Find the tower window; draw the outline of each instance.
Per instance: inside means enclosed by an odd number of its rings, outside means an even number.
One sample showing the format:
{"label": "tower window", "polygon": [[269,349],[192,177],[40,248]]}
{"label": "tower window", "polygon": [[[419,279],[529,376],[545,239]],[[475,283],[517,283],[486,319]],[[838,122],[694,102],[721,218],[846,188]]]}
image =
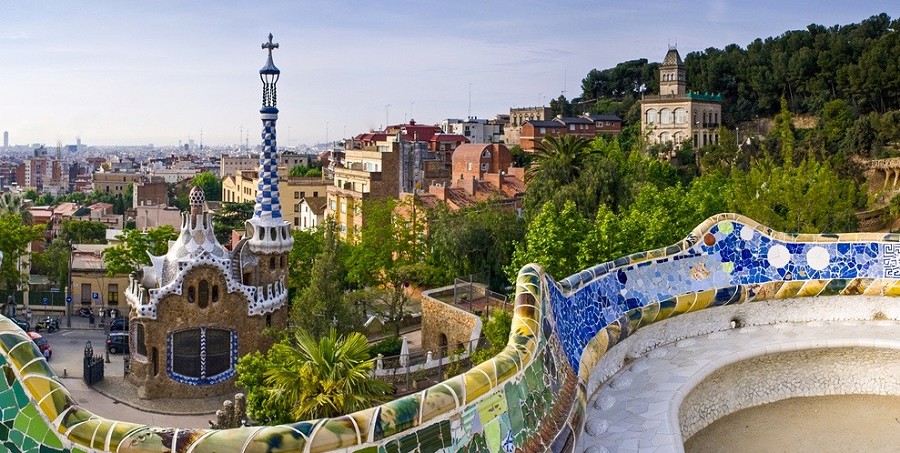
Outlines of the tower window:
{"label": "tower window", "polygon": [[199,283],[199,287],[198,294],[199,292],[198,305],[201,308],[205,308],[208,306],[209,298],[209,283],[205,280],[201,280]]}
{"label": "tower window", "polygon": [[217,302],[219,298],[219,290],[218,285],[212,285],[211,299],[213,303]]}
{"label": "tower window", "polygon": [[195,288],[193,286],[189,286],[188,290],[188,294],[187,298],[189,303],[194,303],[196,296]]}
{"label": "tower window", "polygon": [[269,268],[271,269],[275,269],[275,258],[276,257],[272,256],[269,261]]}

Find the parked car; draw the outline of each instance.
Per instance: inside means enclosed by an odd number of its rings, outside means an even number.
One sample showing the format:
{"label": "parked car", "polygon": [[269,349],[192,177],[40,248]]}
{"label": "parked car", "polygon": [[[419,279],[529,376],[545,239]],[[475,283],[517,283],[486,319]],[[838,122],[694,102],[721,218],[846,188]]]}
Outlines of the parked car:
{"label": "parked car", "polygon": [[119,318],[111,321],[109,331],[123,331],[127,332],[129,327],[128,324],[128,320],[124,318]]}
{"label": "parked car", "polygon": [[120,352],[129,353],[129,336],[127,332],[111,332],[108,336],[106,343],[107,350],[111,353],[116,353]]}
{"label": "parked car", "polygon": [[48,341],[38,333],[34,332],[28,332],[29,336],[38,348],[43,356],[49,361],[52,355],[52,349]]}

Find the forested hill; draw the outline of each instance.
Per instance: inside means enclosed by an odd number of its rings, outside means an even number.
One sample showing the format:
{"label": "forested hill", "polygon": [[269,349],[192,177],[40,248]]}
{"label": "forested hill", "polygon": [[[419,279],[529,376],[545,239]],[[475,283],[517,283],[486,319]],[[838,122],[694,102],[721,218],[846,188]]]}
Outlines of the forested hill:
{"label": "forested hill", "polygon": [[[845,101],[856,116],[873,112],[881,114],[900,108],[900,20],[893,20],[883,13],[856,24],[829,27],[813,24],[802,30],[787,31],[780,36],[754,40],[744,48],[734,43],[722,49],[712,48],[684,55],[689,91],[721,93],[724,97],[723,114],[725,123],[730,124],[776,114],[782,97],[787,98],[791,111],[799,113],[820,113],[827,102],[839,99]],[[621,63],[614,68],[590,71],[582,81],[582,106],[599,113],[615,112],[633,122],[639,113],[634,107],[642,92],[655,94],[658,90],[658,64],[642,59]],[[666,49],[660,49],[660,60]]]}

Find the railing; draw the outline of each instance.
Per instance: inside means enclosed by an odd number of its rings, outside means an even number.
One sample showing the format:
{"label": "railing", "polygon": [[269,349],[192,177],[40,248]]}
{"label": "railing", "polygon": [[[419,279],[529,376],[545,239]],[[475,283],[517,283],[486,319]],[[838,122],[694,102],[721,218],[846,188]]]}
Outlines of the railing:
{"label": "railing", "polygon": [[463,344],[443,346],[434,351],[418,351],[405,354],[383,357],[379,355],[376,359],[375,377],[395,387],[395,395],[400,396],[428,387],[468,370],[471,365],[470,358],[474,351],[486,348],[486,342],[476,339]]}

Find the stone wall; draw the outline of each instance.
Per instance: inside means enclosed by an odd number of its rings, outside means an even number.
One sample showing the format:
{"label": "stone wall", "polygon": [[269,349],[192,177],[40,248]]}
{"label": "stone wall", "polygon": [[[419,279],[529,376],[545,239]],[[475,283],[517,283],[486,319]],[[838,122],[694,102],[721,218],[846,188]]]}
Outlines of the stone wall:
{"label": "stone wall", "polygon": [[869,348],[822,348],[816,349],[784,352],[756,357],[718,369],[690,391],[680,405],[679,418],[682,441],[686,440],[718,419],[743,409],[794,397],[854,394],[900,395],[900,350]]}
{"label": "stone wall", "polygon": [[[267,316],[248,316],[248,302],[240,292],[228,293],[226,281],[219,270],[211,266],[198,266],[185,278],[181,295],[171,294],[160,300],[157,320],[132,317],[130,324],[131,358],[131,371],[128,377],[129,381],[138,386],[138,396],[142,398],[197,398],[234,393],[237,389],[234,385],[235,374],[219,383],[208,385],[191,385],[173,380],[169,374],[170,369],[167,341],[172,333],[201,326],[229,330],[237,333],[237,358],[258,350],[267,350],[273,341],[263,333],[267,325]],[[193,286],[196,291],[201,280],[207,280],[209,287],[218,286],[218,301],[210,301],[204,309],[198,302],[188,302],[188,287]],[[287,308],[282,308],[271,315],[269,322],[274,328],[286,326]],[[138,354],[136,329],[142,323],[144,327],[147,356]]]}
{"label": "stone wall", "polygon": [[424,292],[421,304],[422,316],[422,348],[426,351],[432,351],[435,358],[439,358],[442,344],[441,335],[444,335],[446,340],[443,344],[453,349],[458,346],[464,347],[480,337],[482,325],[480,317],[452,305],[439,301],[435,297],[453,295],[453,286],[449,286],[430,290]]}

